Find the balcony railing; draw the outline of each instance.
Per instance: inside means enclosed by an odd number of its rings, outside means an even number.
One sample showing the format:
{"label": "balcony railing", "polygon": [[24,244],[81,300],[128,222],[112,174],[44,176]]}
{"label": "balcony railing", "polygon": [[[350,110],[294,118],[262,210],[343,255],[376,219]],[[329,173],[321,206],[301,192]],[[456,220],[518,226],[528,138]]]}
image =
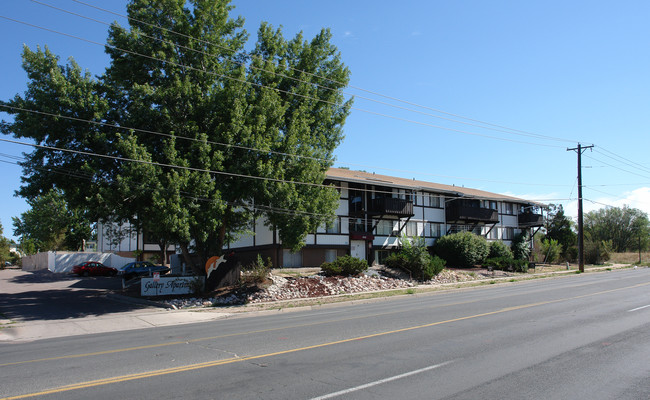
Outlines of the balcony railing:
{"label": "balcony railing", "polygon": [[369,214],[376,215],[390,215],[402,217],[414,216],[413,207],[413,201],[397,198],[379,198],[377,199],[372,199],[370,205]]}
{"label": "balcony railing", "polygon": [[446,215],[447,223],[463,223],[472,222],[495,223],[499,223],[498,213],[496,210],[467,206],[460,204],[455,204],[452,202],[446,206]]}
{"label": "balcony railing", "polygon": [[527,212],[518,214],[518,223],[520,227],[536,227],[543,226],[543,215]]}

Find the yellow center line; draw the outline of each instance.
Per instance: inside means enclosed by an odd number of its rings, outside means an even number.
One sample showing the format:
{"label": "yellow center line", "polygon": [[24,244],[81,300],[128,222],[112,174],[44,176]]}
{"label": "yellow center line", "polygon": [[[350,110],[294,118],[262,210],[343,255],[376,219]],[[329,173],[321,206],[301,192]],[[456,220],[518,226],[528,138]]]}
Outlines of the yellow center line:
{"label": "yellow center line", "polygon": [[649,282],[631,286],[565,298],[534,303],[504,308],[494,311],[419,325],[350,338],[308,346],[252,356],[231,358],[170,368],[108,378],[83,382],[37,392],[2,398],[0,400],[14,400],[93,387],[110,384],[123,382],[157,376],[184,372],[211,367],[230,364],[288,354],[362,340],[436,326],[461,321],[483,317],[544,305],[567,301],[650,285]]}
{"label": "yellow center line", "polygon": [[[40,362],[79,358],[119,353],[140,350],[187,344],[238,336],[240,336],[299,328],[360,319],[395,314],[405,312],[404,311],[395,311],[371,314],[363,316],[357,316],[302,324],[298,324],[260,330],[241,332],[230,334],[199,338],[180,341],[176,341],[132,347],[101,351],[61,356],[12,362],[8,363],[0,364],[0,367]],[[475,303],[482,300],[468,300],[468,301],[440,304],[424,307],[425,308],[438,308]],[[584,284],[578,286],[584,286]]]}
{"label": "yellow center line", "polygon": [[[405,312],[401,310],[399,311],[394,311],[342,318],[301,324],[287,325],[281,327],[250,331],[200,338],[147,345],[85,353],[45,358],[26,360],[0,364],[0,367],[40,362],[79,358],[125,352],[155,348],[187,344],[238,336],[242,336],[305,327],[321,325],[325,324],[383,316]],[[480,300],[468,300],[470,301],[441,304],[425,307],[423,308],[439,308],[451,306],[469,304]]]}

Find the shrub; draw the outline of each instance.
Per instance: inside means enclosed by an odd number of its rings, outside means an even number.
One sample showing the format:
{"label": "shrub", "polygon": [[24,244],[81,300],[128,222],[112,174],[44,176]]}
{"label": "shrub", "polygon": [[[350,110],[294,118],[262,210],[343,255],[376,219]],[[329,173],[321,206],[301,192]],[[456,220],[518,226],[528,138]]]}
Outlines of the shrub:
{"label": "shrub", "polygon": [[427,251],[424,240],[420,237],[414,238],[403,237],[401,240],[402,248],[399,252],[391,254],[385,261],[386,265],[393,268],[398,268],[409,271],[414,279],[426,281],[431,279],[443,270],[446,262],[439,257],[432,257]]}
{"label": "shrub", "polygon": [[435,253],[446,261],[450,265],[460,267],[470,267],[483,262],[489,254],[489,246],[487,240],[470,232],[460,232],[453,234],[447,235],[440,238],[436,241],[434,248]]}
{"label": "shrub", "polygon": [[392,268],[408,270],[407,266],[409,262],[408,261],[406,255],[401,252],[395,252],[397,253],[392,253],[386,258],[385,263],[388,266]]}
{"label": "shrub", "polygon": [[511,257],[495,257],[495,258],[487,258],[483,264],[484,267],[491,267],[496,270],[512,271],[525,273],[528,272],[528,262],[525,260],[517,260]]}
{"label": "shrub", "polygon": [[601,264],[608,260],[609,260],[612,245],[611,241],[596,241],[586,240],[585,243],[584,253],[584,257],[585,263],[590,264]]}
{"label": "shrub", "polygon": [[271,259],[267,258],[266,264],[259,253],[255,262],[246,266],[243,270],[243,278],[244,282],[251,283],[262,283],[266,280],[273,265]]}
{"label": "shrub", "polygon": [[321,265],[322,273],[326,276],[335,276],[339,275],[348,276],[356,276],[367,270],[368,266],[366,261],[348,255],[338,258],[332,262],[326,262]]}
{"label": "shrub", "polygon": [[513,256],[512,252],[508,246],[504,242],[500,241],[493,241],[495,242],[490,242],[489,247],[489,253],[488,258],[505,257],[512,258]]}
{"label": "shrub", "polygon": [[513,253],[513,257],[518,260],[528,260],[530,253],[530,236],[528,231],[523,231],[514,238],[511,248]]}
{"label": "shrub", "polygon": [[571,246],[567,248],[567,249],[564,253],[563,257],[564,257],[566,261],[573,262],[577,261],[578,255],[578,250],[577,246]]}

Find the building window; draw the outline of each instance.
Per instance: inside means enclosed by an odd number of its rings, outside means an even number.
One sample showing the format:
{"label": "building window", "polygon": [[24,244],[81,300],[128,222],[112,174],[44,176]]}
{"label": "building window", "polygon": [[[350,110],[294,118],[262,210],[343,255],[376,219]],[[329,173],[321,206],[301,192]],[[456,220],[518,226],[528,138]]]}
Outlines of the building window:
{"label": "building window", "polygon": [[366,232],[366,228],[364,219],[360,218],[350,218],[350,227],[349,225],[350,232]]}
{"label": "building window", "polygon": [[375,263],[383,265],[384,263],[385,265],[385,260],[389,257],[390,253],[388,250],[376,250],[375,253]]}
{"label": "building window", "polygon": [[341,233],[340,217],[336,217],[326,228],[326,233],[331,234],[337,234]]}
{"label": "building window", "polygon": [[514,207],[513,203],[504,203],[504,210],[505,214],[513,215],[514,213]]}
{"label": "building window", "polygon": [[514,237],[514,228],[510,227],[504,227],[506,228],[502,228],[502,240],[512,240]]}
{"label": "building window", "polygon": [[287,249],[283,249],[283,267],[288,268],[302,267],[302,250],[295,253],[291,252],[291,250]]}
{"label": "building window", "polygon": [[486,209],[498,210],[497,202],[496,201],[484,200],[482,203],[482,207]]}
{"label": "building window", "polygon": [[487,238],[490,239],[497,240],[498,238],[498,229],[496,228],[492,228],[487,235]]}
{"label": "building window", "polygon": [[430,206],[436,208],[441,208],[441,200],[440,196],[436,195],[429,195],[428,197],[430,202]]}
{"label": "building window", "polygon": [[429,223],[429,237],[438,238],[442,236],[442,224],[438,223]]}
{"label": "building window", "polygon": [[381,236],[391,236],[394,230],[394,225],[395,221],[389,220],[380,220],[377,225],[376,230],[376,235]]}
{"label": "building window", "polygon": [[325,262],[334,262],[337,258],[337,250],[335,249],[328,249],[326,250],[325,251]]}
{"label": "building window", "polygon": [[416,222],[408,222],[406,225],[406,235],[410,237],[422,236],[421,235],[421,230],[419,224]]}

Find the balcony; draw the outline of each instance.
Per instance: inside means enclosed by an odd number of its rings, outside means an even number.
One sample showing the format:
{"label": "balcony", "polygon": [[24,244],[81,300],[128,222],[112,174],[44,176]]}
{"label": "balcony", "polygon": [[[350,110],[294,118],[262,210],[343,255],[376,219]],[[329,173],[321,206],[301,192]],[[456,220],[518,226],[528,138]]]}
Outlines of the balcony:
{"label": "balcony", "polygon": [[446,217],[447,223],[455,223],[459,224],[468,223],[498,223],[499,219],[497,210],[495,210],[466,205],[461,202],[450,202],[446,207]]}
{"label": "balcony", "polygon": [[539,227],[543,226],[543,214],[537,214],[530,212],[525,212],[518,215],[518,223],[519,227]]}
{"label": "balcony", "polygon": [[397,198],[378,198],[371,200],[370,208],[367,212],[371,215],[388,215],[400,217],[410,217],[414,215],[413,208],[413,201]]}

